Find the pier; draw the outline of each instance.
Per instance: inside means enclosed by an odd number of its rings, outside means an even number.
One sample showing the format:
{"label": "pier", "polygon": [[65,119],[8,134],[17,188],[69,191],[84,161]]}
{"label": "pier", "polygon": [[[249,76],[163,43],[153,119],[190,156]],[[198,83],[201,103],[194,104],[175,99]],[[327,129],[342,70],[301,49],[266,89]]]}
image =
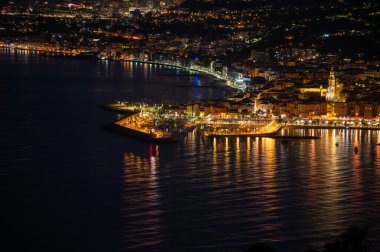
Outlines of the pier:
{"label": "pier", "polygon": [[243,126],[244,127],[238,127],[234,129],[217,129],[210,131],[205,131],[204,130],[203,135],[207,137],[229,136],[253,136],[251,137],[258,136],[264,137],[267,136],[276,135],[281,128],[282,128],[281,124],[280,124],[274,120],[268,124],[259,128],[258,130]]}
{"label": "pier", "polygon": [[139,116],[139,112],[131,115],[105,127],[105,129],[121,134],[143,140],[147,141],[156,142],[176,142],[176,140],[173,136],[173,134],[155,129],[152,122],[149,118],[143,118]]}

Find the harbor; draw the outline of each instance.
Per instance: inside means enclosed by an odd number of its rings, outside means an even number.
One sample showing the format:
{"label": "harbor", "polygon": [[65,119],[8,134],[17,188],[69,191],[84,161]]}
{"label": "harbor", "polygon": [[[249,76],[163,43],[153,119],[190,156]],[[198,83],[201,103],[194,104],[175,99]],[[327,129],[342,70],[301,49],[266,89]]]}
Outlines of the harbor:
{"label": "harbor", "polygon": [[263,118],[243,115],[245,113],[236,113],[220,108],[218,104],[223,102],[223,100],[218,101],[195,101],[185,104],[151,104],[144,101],[137,102],[127,101],[118,101],[113,103],[105,104],[104,108],[114,111],[120,114],[124,114],[125,118],[116,122],[110,127],[107,128],[131,137],[153,142],[176,142],[184,138],[186,134],[196,128],[201,132],[201,136],[206,138],[211,137],[265,137],[282,140],[302,139],[307,140],[314,140],[322,138],[317,135],[283,135],[278,133],[283,129],[285,130],[292,129],[316,129],[359,130],[380,130],[378,121],[350,120],[310,120],[271,118]]}
{"label": "harbor", "polygon": [[[6,157],[3,188],[13,189],[5,197],[4,210],[12,219],[13,230],[25,230],[25,243],[37,249],[49,238],[50,252],[60,244],[67,251],[75,250],[77,238],[86,234],[85,243],[79,244],[79,249],[110,251],[133,250],[130,246],[144,250],[168,250],[189,234],[190,240],[186,250],[217,250],[230,244],[236,244],[236,236],[246,244],[254,237],[262,237],[263,230],[281,235],[286,244],[294,240],[294,233],[289,234],[289,223],[295,222],[304,239],[331,232],[331,225],[337,215],[339,223],[354,223],[358,211],[366,213],[360,221],[370,223],[376,235],[379,219],[378,206],[380,154],[380,130],[310,129],[281,129],[274,137],[282,135],[320,135],[320,140],[299,139],[289,140],[266,137],[201,137],[202,124],[174,142],[162,142],[139,138],[126,128],[116,126],[112,131],[102,130],[103,126],[111,124],[130,114],[127,108],[136,101],[132,108],[139,108],[147,103],[172,110],[174,119],[176,110],[179,118],[186,116],[176,104],[196,100],[197,96],[184,92],[187,88],[174,88],[178,85],[191,84],[191,78],[170,78],[156,75],[160,68],[147,68],[148,79],[144,80],[144,65],[123,64],[96,64],[90,61],[62,59],[53,60],[35,55],[2,55],[1,63],[5,80],[16,78],[13,82],[5,81],[2,103],[5,121],[1,125],[1,138],[8,148],[2,148]],[[212,109],[201,108],[198,117],[210,124],[224,125],[228,129],[233,124],[247,124],[257,128],[270,122],[270,119],[250,117],[235,118],[231,111],[219,111],[219,104],[214,103]],[[220,91],[200,89],[205,100],[222,98]],[[225,226],[233,235],[205,232]],[[106,103],[114,103],[118,111],[99,108]],[[178,223],[191,227],[185,233],[177,231]],[[153,243],[141,247],[136,237]],[[218,246],[205,247],[210,241],[210,234]],[[207,112],[212,111],[216,117],[208,119]],[[113,241],[123,246],[109,248]],[[291,251],[300,251],[304,245],[298,245]],[[165,101],[177,97],[168,107]],[[281,212],[291,213],[289,218],[281,216]],[[56,225],[66,227],[52,232]],[[60,237],[65,237],[70,243],[61,242]],[[153,230],[152,226],[170,227]],[[135,76],[125,75],[135,69]],[[206,205],[211,214],[204,215]],[[140,209],[142,215],[136,216],[136,209]],[[41,227],[41,232],[35,233],[36,228]],[[310,225],[318,229],[309,231]],[[188,109],[188,114],[198,111]],[[25,209],[33,215],[26,216]],[[29,110],[25,114],[26,103]],[[201,218],[189,218],[196,215]],[[263,229],[266,224],[270,229]]]}
{"label": "harbor", "polygon": [[284,126],[277,120],[258,120],[254,121],[248,120],[229,120],[205,118],[198,117],[191,114],[180,113],[180,107],[174,106],[151,105],[141,102],[118,102],[104,105],[108,110],[112,110],[116,112],[126,114],[123,118],[109,125],[105,126],[105,129],[134,138],[152,142],[176,142],[197,127],[200,131],[202,136],[206,138],[213,137],[239,137],[243,136],[250,137],[265,137],[279,139],[319,139],[319,136],[304,136],[290,135],[292,136],[277,135]]}

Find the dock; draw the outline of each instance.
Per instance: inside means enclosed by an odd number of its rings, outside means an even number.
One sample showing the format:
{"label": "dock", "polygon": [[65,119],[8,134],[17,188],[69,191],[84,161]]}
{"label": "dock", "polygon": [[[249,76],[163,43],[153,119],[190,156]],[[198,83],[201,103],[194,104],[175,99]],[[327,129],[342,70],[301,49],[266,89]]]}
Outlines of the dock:
{"label": "dock", "polygon": [[204,134],[204,136],[209,137],[268,137],[275,138],[275,137],[277,133],[268,133],[264,134],[260,133],[229,133],[221,134],[217,133],[213,134],[214,133],[207,133],[209,134]]}
{"label": "dock", "polygon": [[139,131],[126,127],[113,123],[103,127],[106,130],[114,132],[125,136],[134,138],[139,139],[145,141],[151,142],[168,143],[173,143],[178,141],[175,138],[171,137],[156,137],[155,135],[146,133]]}
{"label": "dock", "polygon": [[273,136],[268,136],[268,137],[276,139],[286,140],[295,139],[312,139],[310,140],[316,139],[320,139],[320,136],[303,136],[291,135],[287,136],[281,135],[275,135]]}
{"label": "dock", "polygon": [[256,131],[253,131],[243,132],[240,130],[230,130],[206,131],[202,134],[206,137],[222,137],[233,136],[240,137],[238,136],[261,137],[265,137],[276,136],[281,129],[282,128],[281,124],[280,124],[274,120],[268,124],[264,126],[260,129]]}
{"label": "dock", "polygon": [[124,114],[132,114],[137,112],[138,110],[139,109],[135,106],[126,105],[115,103],[111,103],[103,105],[102,104],[102,108],[103,108],[107,110],[116,112]]}
{"label": "dock", "polygon": [[127,136],[147,141],[152,142],[178,142],[173,136],[173,134],[155,129],[145,120],[139,117],[139,113],[135,113],[128,116],[116,122],[111,124],[104,127],[104,129],[118,133]]}

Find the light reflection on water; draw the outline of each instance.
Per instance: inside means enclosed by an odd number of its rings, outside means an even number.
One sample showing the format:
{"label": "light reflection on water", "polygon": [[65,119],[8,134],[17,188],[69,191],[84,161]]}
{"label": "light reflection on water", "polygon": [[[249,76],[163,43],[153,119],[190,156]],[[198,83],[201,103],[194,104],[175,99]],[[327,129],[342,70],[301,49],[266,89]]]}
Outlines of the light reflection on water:
{"label": "light reflection on water", "polygon": [[[370,238],[375,239],[374,244],[379,244],[379,237],[374,236],[380,229],[374,223],[380,216],[376,208],[379,202],[377,195],[380,191],[379,177],[380,161],[376,144],[379,140],[379,132],[374,131],[342,130],[305,130],[297,129],[282,133],[321,135],[321,140],[292,140],[286,143],[274,139],[245,137],[202,139],[195,130],[179,145],[160,145],[160,154],[150,143],[148,156],[142,157],[129,152],[124,156],[125,172],[124,179],[126,208],[124,217],[127,229],[126,243],[133,249],[149,250],[154,249],[172,249],[181,246],[181,250],[239,250],[256,240],[261,239],[270,241],[285,251],[300,250],[311,244],[318,245],[331,235],[336,235],[352,224],[364,224],[370,226]],[[354,152],[354,146],[359,146],[359,153]]]}
{"label": "light reflection on water", "polygon": [[[147,246],[153,246],[160,243],[160,230],[159,215],[161,214],[160,209],[159,189],[157,165],[159,161],[159,153],[158,146],[154,146],[150,143],[149,148],[149,157],[145,158],[138,156],[133,153],[126,153],[124,156],[124,164],[129,170],[133,170],[133,172],[125,172],[124,181],[126,194],[130,191],[141,192],[136,195],[126,195],[125,200],[127,201],[126,216],[130,221],[126,226],[128,244],[132,244],[131,249],[136,249]],[[132,224],[134,228],[130,230],[130,224]],[[135,206],[129,209],[129,205]]]}
{"label": "light reflection on water", "polygon": [[[176,87],[193,83],[190,76],[172,77],[158,75],[167,67],[156,66],[146,69],[136,63],[75,61],[40,57],[17,53],[0,53],[1,98],[0,145],[0,160],[2,212],[0,230],[8,235],[11,230],[16,238],[12,245],[23,244],[31,250],[44,251],[114,251],[126,250],[139,251],[165,250],[204,251],[226,250],[240,251],[253,241],[263,239],[272,241],[285,251],[293,251],[318,242],[331,235],[335,235],[351,224],[364,224],[369,226],[375,252],[380,249],[380,220],[380,180],[380,146],[380,133],[375,131],[324,130],[296,130],[282,133],[321,135],[322,140],[294,140],[284,143],[272,139],[246,138],[218,138],[206,140],[199,137],[197,132],[191,132],[181,144],[153,145],[106,132],[101,127],[117,119],[113,113],[97,108],[102,104],[113,100],[150,98],[155,102],[171,99],[180,102],[202,98],[215,98],[224,96],[223,91],[201,88],[197,98],[194,88]],[[354,153],[354,146],[358,146],[358,154]]]}

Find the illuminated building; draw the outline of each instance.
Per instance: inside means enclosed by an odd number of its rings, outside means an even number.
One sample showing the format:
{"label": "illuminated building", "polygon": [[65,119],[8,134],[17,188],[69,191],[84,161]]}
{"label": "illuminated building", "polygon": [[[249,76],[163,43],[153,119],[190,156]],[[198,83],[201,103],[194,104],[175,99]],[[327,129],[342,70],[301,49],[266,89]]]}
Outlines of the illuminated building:
{"label": "illuminated building", "polygon": [[326,96],[327,98],[327,91],[326,89],[322,87],[322,84],[319,88],[315,87],[309,87],[301,88],[299,89],[301,94],[301,95],[313,93],[318,94],[322,97]]}
{"label": "illuminated building", "polygon": [[335,101],[337,102],[342,100],[340,96],[340,94],[343,89],[343,84],[338,81],[335,75],[335,73],[333,69],[331,69],[329,78],[328,82],[328,86],[326,96],[326,100],[329,101]]}

